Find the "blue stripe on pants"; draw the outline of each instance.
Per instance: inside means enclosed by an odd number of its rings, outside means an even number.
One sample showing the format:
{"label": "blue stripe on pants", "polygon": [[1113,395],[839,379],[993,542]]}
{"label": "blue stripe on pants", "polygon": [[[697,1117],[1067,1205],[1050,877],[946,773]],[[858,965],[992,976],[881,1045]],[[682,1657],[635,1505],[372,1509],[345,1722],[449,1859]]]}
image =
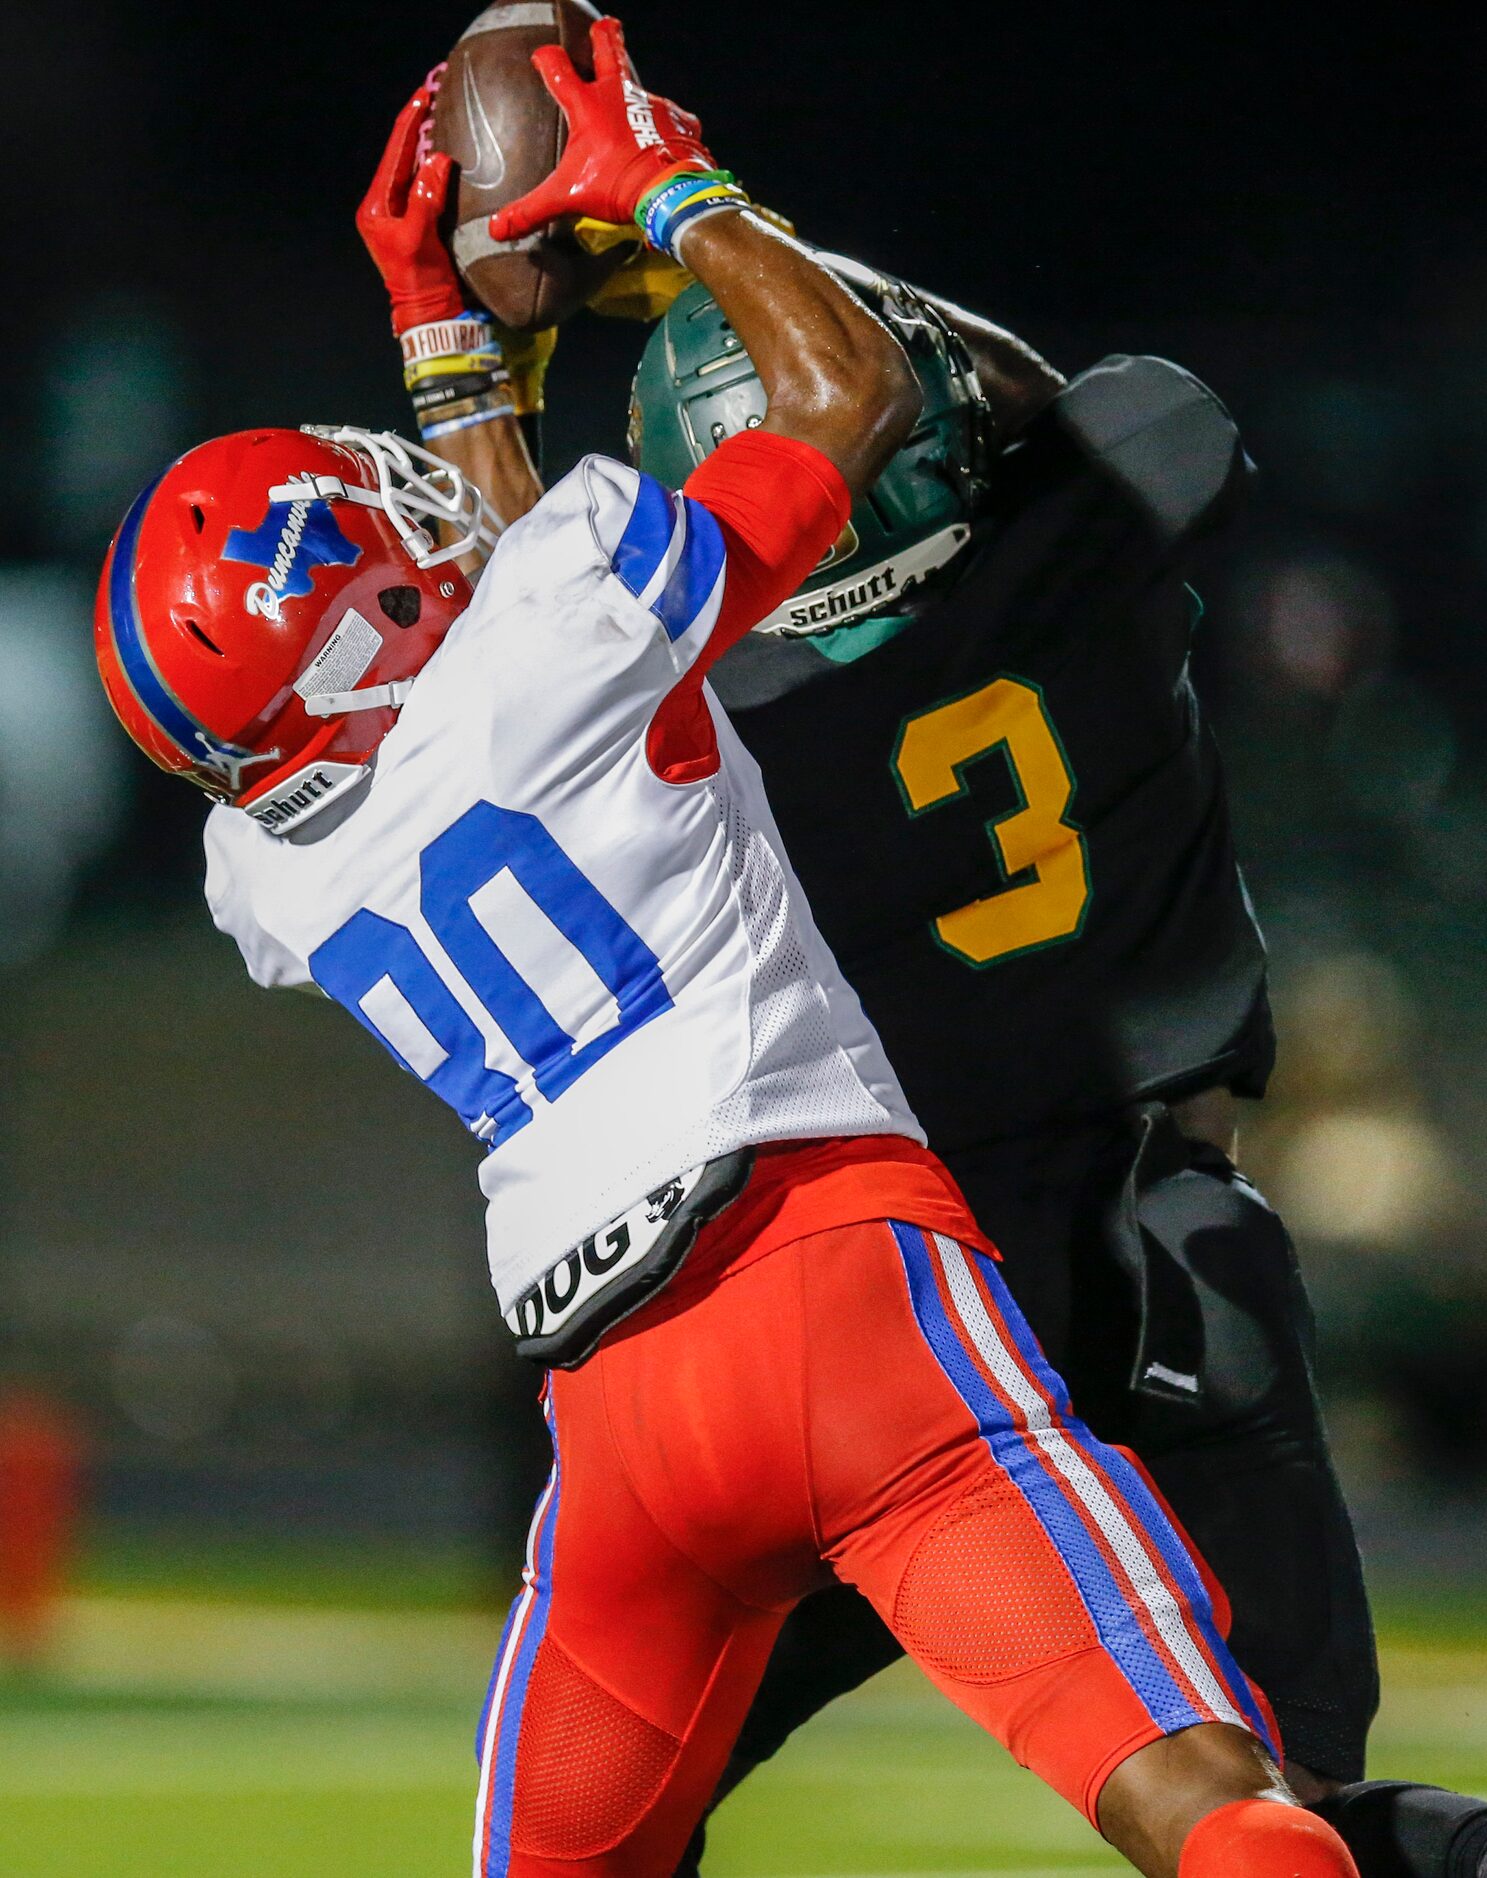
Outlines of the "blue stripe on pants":
{"label": "blue stripe on pants", "polygon": [[[922,1229],[893,1222],[892,1228],[904,1265],[916,1319],[934,1356],[973,1417],[993,1459],[1022,1494],[1072,1576],[1101,1643],[1157,1727],[1170,1734],[1207,1719],[1195,1709],[1152,1644],[1122,1587],[1117,1583],[1063,1484],[1050,1472],[1038,1451],[982,1376],[946,1312],[935,1277],[932,1252]],[[1077,1421],[1055,1424],[1065,1440],[1085,1432]],[[1007,1297],[1013,1315],[1021,1316]]]}
{"label": "blue stripe on pants", "polygon": [[[489,1823],[481,1878],[505,1878],[510,1862],[510,1841],[518,1744],[524,1703],[534,1660],[545,1630],[551,1604],[553,1563],[561,1478],[555,1417],[549,1393],[546,1410],[554,1455],[551,1483],[533,1566],[535,1592],[502,1701],[485,1811]],[[508,1618],[507,1636],[513,1620]]]}

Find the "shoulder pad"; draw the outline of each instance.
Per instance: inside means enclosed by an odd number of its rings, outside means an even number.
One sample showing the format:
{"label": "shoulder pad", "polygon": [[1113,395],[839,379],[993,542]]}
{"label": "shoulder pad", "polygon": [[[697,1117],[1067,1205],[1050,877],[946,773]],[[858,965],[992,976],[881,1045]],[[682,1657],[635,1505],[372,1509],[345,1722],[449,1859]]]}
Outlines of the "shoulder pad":
{"label": "shoulder pad", "polygon": [[1072,380],[1049,408],[1061,428],[1075,437],[1087,454],[1102,462],[1139,501],[1165,535],[1181,534],[1212,506],[1244,461],[1236,425],[1219,399],[1193,375],[1167,360],[1149,356],[1114,355]]}

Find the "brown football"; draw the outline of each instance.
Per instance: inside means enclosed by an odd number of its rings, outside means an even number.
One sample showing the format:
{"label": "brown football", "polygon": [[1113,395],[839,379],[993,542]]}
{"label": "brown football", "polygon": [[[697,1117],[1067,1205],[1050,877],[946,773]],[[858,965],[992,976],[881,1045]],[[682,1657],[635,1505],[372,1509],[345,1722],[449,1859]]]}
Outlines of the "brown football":
{"label": "brown football", "polygon": [[567,223],[556,223],[516,242],[496,243],[487,232],[488,216],[528,192],[554,169],[567,134],[564,118],[530,61],[535,48],[556,42],[566,49],[583,77],[593,77],[589,29],[600,13],[585,0],[495,0],[476,17],[453,48],[434,108],[433,147],[452,156],[459,170],[451,246],[462,277],[477,298],[504,324],[525,331],[557,324],[576,311],[623,259],[623,248],[595,257],[579,246]]}

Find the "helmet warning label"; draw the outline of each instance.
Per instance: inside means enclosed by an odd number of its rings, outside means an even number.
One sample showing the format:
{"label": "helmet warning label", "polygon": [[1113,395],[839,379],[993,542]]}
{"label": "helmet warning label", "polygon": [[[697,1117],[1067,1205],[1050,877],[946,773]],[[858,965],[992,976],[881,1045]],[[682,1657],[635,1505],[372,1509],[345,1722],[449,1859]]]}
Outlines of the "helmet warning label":
{"label": "helmet warning label", "polygon": [[323,694],[343,692],[354,688],[371,665],[382,645],[382,638],[377,628],[354,608],[349,608],[314,658],[295,682],[293,689],[304,700]]}

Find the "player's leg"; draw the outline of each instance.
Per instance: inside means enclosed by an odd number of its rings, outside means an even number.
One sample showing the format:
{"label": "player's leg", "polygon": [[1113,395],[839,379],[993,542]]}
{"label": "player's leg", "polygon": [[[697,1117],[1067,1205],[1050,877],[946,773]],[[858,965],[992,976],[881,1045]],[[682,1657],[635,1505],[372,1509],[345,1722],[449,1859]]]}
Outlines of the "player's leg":
{"label": "player's leg", "polygon": [[1487,1807],[1481,1800],[1420,1783],[1380,1780],[1346,1784],[1313,1805],[1312,1810],[1332,1825],[1349,1845],[1363,1878],[1487,1878]]}
{"label": "player's leg", "polygon": [[[1258,1193],[1211,1150],[1198,1146],[1187,1164],[1143,1186],[1134,1200],[1145,1272],[1118,1297],[1090,1270],[1078,1274],[1071,1367],[1082,1409],[1093,1395],[1097,1417],[1114,1387],[1125,1393],[1125,1408],[1109,1412],[1230,1597],[1234,1657],[1267,1689],[1287,1751],[1287,1772],[1299,1796],[1340,1831],[1365,1878],[1481,1878],[1487,1871],[1487,1807],[1479,1800],[1412,1783],[1364,1781],[1364,1749],[1379,1693],[1370,1611],[1351,1521],[1333,1468],[1313,1376],[1314,1325],[1295,1254],[1283,1224]],[[1162,1354],[1151,1347],[1152,1326],[1134,1321],[1132,1298],[1164,1287],[1172,1298],[1185,1290],[1200,1330],[1195,1392],[1131,1390],[1129,1374],[1100,1381],[1092,1373],[1108,1358],[1112,1322],[1132,1319],[1128,1348],[1145,1330],[1148,1361]],[[1168,1304],[1169,1322],[1181,1314],[1181,1302]]]}
{"label": "player's leg", "polygon": [[849,1586],[834,1583],[804,1599],[787,1618],[739,1737],[730,1765],[756,1766],[772,1756],[794,1730],[834,1699],[853,1690],[904,1654],[901,1645],[867,1601]]}
{"label": "player's leg", "polygon": [[[835,1569],[860,1587],[938,1687],[1081,1810],[1152,1878],[1280,1872],[1346,1874],[1354,1870],[1336,1835],[1293,1803],[1275,1771],[1265,1708],[1230,1658],[1200,1574],[1137,1470],[1082,1427],[990,1261],[918,1228],[894,1227],[889,1241],[826,1234],[805,1243],[802,1268],[807,1309],[811,1448],[821,1531]],[[1279,1817],[1258,1835],[1248,1804],[1258,1801]]]}
{"label": "player's leg", "polygon": [[1242,1730],[1209,1723],[1161,1739],[1137,1751],[1112,1772],[1099,1794],[1098,1815],[1101,1832],[1143,1873],[1175,1872],[1182,1878],[1326,1878],[1338,1878],[1356,1871],[1346,1848],[1331,1828],[1299,1806],[1258,1739]]}
{"label": "player's leg", "polygon": [[[964,1151],[949,1162],[975,1216],[1006,1255],[1004,1274],[1026,1320],[1059,1371],[1075,1306],[1070,1247],[1078,1241],[1101,1238],[1112,1193],[1118,1192],[1131,1160],[1126,1130],[1092,1127]],[[757,1767],[777,1753],[795,1730],[841,1695],[850,1693],[904,1653],[902,1645],[867,1600],[850,1587],[836,1584],[807,1596],[788,1616],[711,1804],[715,1807]],[[706,1842],[706,1821],[700,1823],[675,1878],[697,1878]]]}
{"label": "player's leg", "polygon": [[[1310,1374],[1310,1313],[1288,1241],[1264,1203],[1196,1168],[1139,1195],[1148,1250],[1191,1275],[1206,1344],[1204,1386],[1196,1401],[1132,1392],[1144,1282],[1111,1252],[1108,1227],[1132,1161],[1128,1135],[1109,1130],[1049,1138],[1031,1158],[1021,1143],[1015,1164],[991,1150],[957,1159],[953,1167],[976,1213],[1005,1252],[1009,1288],[1066,1375],[1087,1419],[1110,1438],[1130,1442],[1154,1469],[1167,1499],[1232,1595],[1235,1657],[1271,1690],[1300,1794],[1347,1839],[1365,1878],[1487,1878],[1487,1809],[1478,1801],[1414,1783],[1361,1781],[1363,1744],[1377,1699],[1372,1630],[1350,1520],[1333,1472]],[[719,1788],[719,1798],[829,1700],[862,1682],[899,1652],[896,1639],[855,1594],[833,1588],[808,1599],[791,1615]],[[701,1829],[680,1874],[698,1870]]]}
{"label": "player's leg", "polygon": [[474,1878],[650,1878],[673,1869],[718,1777],[783,1615],[740,1602],[667,1543],[638,1501],[610,1441],[597,1358],[577,1373],[555,1378],[546,1401],[554,1440],[554,1467],[532,1523],[522,1589],[507,1620],[477,1738],[480,1772],[474,1852]]}
{"label": "player's leg", "polygon": [[[834,1583],[806,1597],[786,1618],[747,1716],[709,1802],[709,1814],[762,1763],[773,1756],[797,1728],[839,1696],[851,1692],[904,1653],[901,1644],[867,1601],[851,1586]],[[706,1845],[707,1817],[697,1824],[674,1878],[698,1878]]]}
{"label": "player's leg", "polygon": [[[1134,1449],[1227,1593],[1234,1614],[1230,1647],[1271,1699],[1290,1759],[1331,1781],[1359,1779],[1378,1694],[1376,1655],[1358,1548],[1332,1464],[1312,1375],[1313,1321],[1291,1242],[1278,1217],[1213,1147],[1183,1142],[1167,1120],[1171,1147],[1166,1166],[1127,1190],[1127,1229],[1116,1233],[1103,1277],[1086,1256],[1079,1273],[1069,1369],[1081,1408],[1104,1435]],[[1123,1374],[1100,1374],[1113,1321],[1131,1326],[1116,1339]]]}

